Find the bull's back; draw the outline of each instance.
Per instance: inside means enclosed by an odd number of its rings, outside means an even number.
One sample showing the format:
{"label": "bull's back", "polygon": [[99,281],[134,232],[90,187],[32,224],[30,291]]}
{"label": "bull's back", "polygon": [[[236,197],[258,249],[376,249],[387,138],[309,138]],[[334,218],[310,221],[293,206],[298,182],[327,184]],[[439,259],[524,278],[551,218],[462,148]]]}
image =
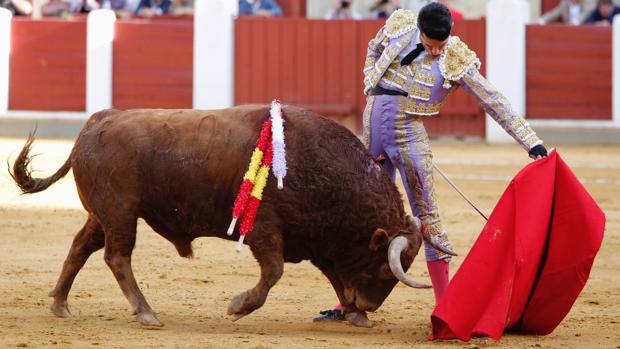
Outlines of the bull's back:
{"label": "bull's back", "polygon": [[209,111],[187,110],[147,110],[105,111],[93,115],[76,141],[72,157],[74,174],[80,196],[87,209],[103,214],[122,203],[122,210],[133,210],[155,227],[165,230],[215,230],[214,225],[223,224],[217,217],[230,216],[224,212],[229,211],[247,163],[262,123],[269,116],[266,108],[248,107]]}
{"label": "bull's back", "polygon": [[[207,111],[187,110],[147,110],[107,111],[93,116],[77,140],[73,156],[74,173],[80,195],[88,210],[103,211],[121,205],[122,210],[134,210],[160,233],[181,231],[193,235],[222,235],[229,223],[234,199],[246,170],[262,124],[270,116],[267,106],[246,106],[227,109]],[[357,138],[345,129],[324,118],[300,109],[285,108],[285,137],[288,167],[284,191],[277,190],[273,180],[269,181],[263,197],[263,208],[259,214],[265,214],[271,209],[284,217],[285,225],[297,234],[324,231],[319,225],[337,225],[333,212],[343,211],[373,190],[385,193],[385,189],[368,188],[380,177],[378,169]]]}

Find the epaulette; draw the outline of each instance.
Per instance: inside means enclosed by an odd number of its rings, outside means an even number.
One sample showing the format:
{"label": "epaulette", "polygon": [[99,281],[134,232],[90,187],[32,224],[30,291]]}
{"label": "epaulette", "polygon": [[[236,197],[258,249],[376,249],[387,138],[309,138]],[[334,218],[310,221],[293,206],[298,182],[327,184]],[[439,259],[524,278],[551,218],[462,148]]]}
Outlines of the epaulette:
{"label": "epaulette", "polygon": [[401,36],[411,31],[416,28],[417,22],[417,14],[409,10],[399,9],[394,12],[387,20],[385,26],[385,34],[388,38],[393,39]]}
{"label": "epaulette", "polygon": [[458,81],[473,67],[480,68],[481,64],[475,52],[469,49],[465,43],[461,41],[459,37],[455,36],[450,37],[439,59],[439,68],[443,77],[445,79],[443,87],[447,89],[451,88],[450,81]]}

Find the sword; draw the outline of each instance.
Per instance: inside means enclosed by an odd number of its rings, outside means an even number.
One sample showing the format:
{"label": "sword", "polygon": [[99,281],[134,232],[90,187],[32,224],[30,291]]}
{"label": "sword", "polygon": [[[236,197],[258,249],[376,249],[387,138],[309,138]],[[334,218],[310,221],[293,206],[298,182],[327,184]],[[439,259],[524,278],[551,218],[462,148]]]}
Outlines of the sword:
{"label": "sword", "polygon": [[460,195],[465,200],[487,221],[489,221],[487,217],[481,210],[477,208],[475,204],[469,199],[467,197],[448,177],[441,171],[435,163],[433,163],[433,167]]}

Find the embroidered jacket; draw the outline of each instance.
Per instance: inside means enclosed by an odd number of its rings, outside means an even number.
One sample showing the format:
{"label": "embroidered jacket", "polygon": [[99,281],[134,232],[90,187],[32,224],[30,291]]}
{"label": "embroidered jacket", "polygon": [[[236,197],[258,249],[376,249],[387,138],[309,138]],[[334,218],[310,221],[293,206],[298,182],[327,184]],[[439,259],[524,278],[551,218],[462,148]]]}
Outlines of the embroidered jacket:
{"label": "embroidered jacket", "polygon": [[364,71],[365,94],[375,86],[407,92],[405,112],[409,114],[426,116],[438,114],[441,106],[448,95],[461,86],[478,101],[485,111],[519,143],[527,150],[542,143],[528,123],[513,110],[508,100],[487,81],[479,72],[480,62],[475,53],[457,36],[450,36],[440,56],[436,58],[425,52],[407,66],[401,66],[400,61],[403,55],[409,52],[419,41],[419,31],[417,27],[417,17],[413,12],[406,10],[397,10],[386,22],[386,24],[369,43]]}

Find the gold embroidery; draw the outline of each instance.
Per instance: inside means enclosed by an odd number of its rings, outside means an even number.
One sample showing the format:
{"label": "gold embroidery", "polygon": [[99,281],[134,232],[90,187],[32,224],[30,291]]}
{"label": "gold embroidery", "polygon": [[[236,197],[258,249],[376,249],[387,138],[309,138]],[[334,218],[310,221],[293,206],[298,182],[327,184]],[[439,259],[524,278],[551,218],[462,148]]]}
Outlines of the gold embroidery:
{"label": "gold embroidery", "polygon": [[417,20],[417,15],[411,11],[399,9],[392,14],[386,21],[385,30],[387,36],[393,38],[400,36],[416,28]]}
{"label": "gold embroidery", "polygon": [[[411,197],[409,197],[412,213],[420,218],[425,224],[430,225],[430,234],[444,246],[451,248],[449,240],[444,232],[440,221],[435,192],[432,163],[432,154],[430,150],[429,139],[420,117],[413,117],[398,113],[395,119],[395,141],[398,148],[400,162],[404,169],[402,181],[408,186]],[[436,250],[437,258],[446,257],[442,252]]]}
{"label": "gold embroidery", "polygon": [[470,50],[465,43],[462,42],[457,36],[449,38],[450,40],[439,60],[439,68],[444,78],[449,80],[456,81],[463,77],[466,72],[473,66],[479,67],[480,63],[474,51]]}
{"label": "gold embroidery", "polygon": [[370,150],[371,140],[371,115],[375,100],[376,96],[367,96],[367,104],[363,116],[363,142],[366,148]]}
{"label": "gold embroidery", "polygon": [[509,101],[482,77],[478,70],[474,70],[470,74],[466,74],[463,78],[464,83],[472,90],[487,113],[508,133],[528,151],[534,144],[540,143],[540,140],[527,122],[512,109]]}
{"label": "gold embroidery", "polygon": [[387,71],[386,71],[381,80],[382,81],[395,86],[402,89],[406,82],[406,79],[400,76],[394,72],[389,70]]}
{"label": "gold embroidery", "polygon": [[[396,116],[395,125],[395,142],[398,147],[400,161],[401,161],[405,171],[403,180],[408,186],[413,197],[410,197],[412,209],[414,206],[420,211],[415,213],[421,216],[427,216],[427,206],[425,202],[422,187],[418,180],[419,178],[415,174],[415,168],[411,157],[408,139],[412,136],[408,136],[407,125],[411,128],[423,127],[422,122],[415,122],[415,120],[408,122],[409,117],[406,114],[400,113]],[[416,146],[416,142],[411,142],[411,145]]]}
{"label": "gold embroidery", "polygon": [[430,54],[426,54],[428,55],[423,59],[422,63],[422,67],[426,69],[426,70],[430,70],[432,67],[433,58]]}
{"label": "gold embroidery", "polygon": [[417,82],[430,87],[434,86],[437,77],[433,74],[429,72],[426,72],[420,69],[416,69],[415,74],[414,80]]}
{"label": "gold embroidery", "polygon": [[407,114],[420,115],[434,115],[438,114],[442,103],[429,103],[417,101],[411,98],[407,98],[406,103],[405,111]]}
{"label": "gold embroidery", "polygon": [[431,72],[420,69],[420,63],[416,64],[413,64],[406,67],[410,75],[413,76],[413,80],[418,83],[431,87],[433,87],[436,81],[437,76]]}
{"label": "gold embroidery", "polygon": [[429,100],[430,98],[431,92],[431,88],[422,86],[417,84],[412,85],[407,91],[410,97],[425,100]]}

